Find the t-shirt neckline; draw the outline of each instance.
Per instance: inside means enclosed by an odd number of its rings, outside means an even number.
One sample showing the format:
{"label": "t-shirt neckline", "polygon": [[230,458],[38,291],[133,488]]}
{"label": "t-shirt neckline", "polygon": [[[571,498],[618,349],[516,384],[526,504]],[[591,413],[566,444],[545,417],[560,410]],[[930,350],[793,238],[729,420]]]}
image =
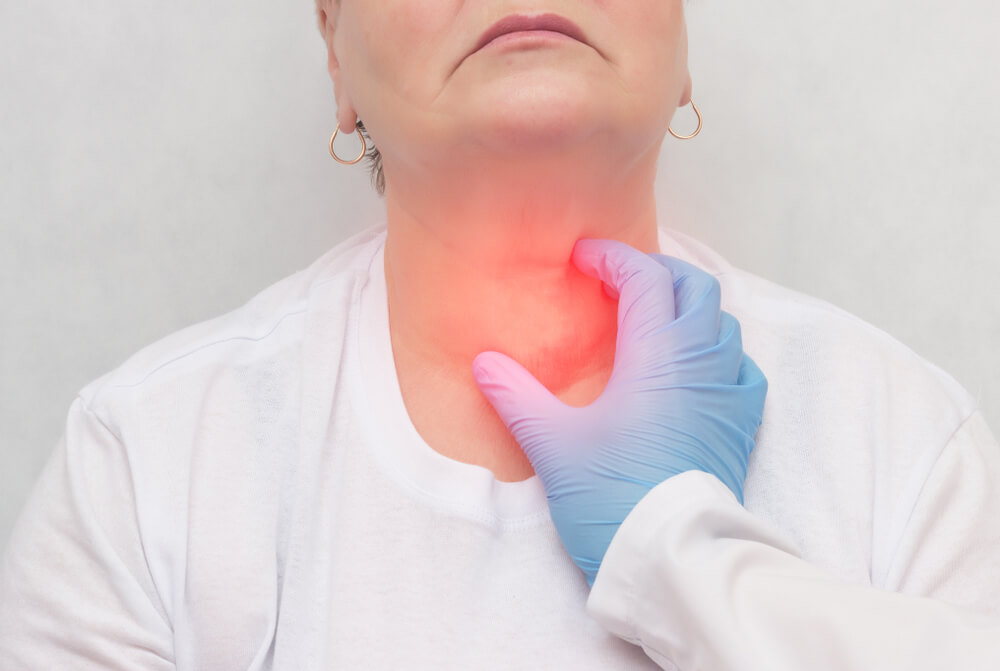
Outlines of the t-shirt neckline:
{"label": "t-shirt neckline", "polygon": [[376,240],[367,273],[356,299],[359,316],[355,323],[355,341],[359,355],[361,388],[371,447],[383,468],[403,485],[429,503],[457,514],[491,523],[522,525],[545,522],[550,519],[545,491],[537,474],[521,481],[506,482],[498,480],[488,468],[455,460],[436,451],[421,436],[410,419],[403,400],[393,356],[388,319],[388,301],[384,270],[384,251],[386,234],[384,230]]}
{"label": "t-shirt neckline", "polygon": [[[395,367],[388,322],[388,301],[384,267],[384,253],[387,230],[383,222],[378,234],[370,243],[370,258],[355,295],[353,309],[358,316],[354,321],[353,338],[360,371],[356,378],[360,386],[361,414],[372,451],[384,472],[427,503],[455,514],[496,526],[532,526],[543,523],[551,523],[545,491],[537,474],[523,481],[507,482],[498,480],[488,468],[455,460],[439,453],[426,443],[411,421],[404,403]],[[705,258],[687,248],[675,233],[659,227],[658,232],[660,252],[707,267],[715,275],[721,273],[722,257]]]}

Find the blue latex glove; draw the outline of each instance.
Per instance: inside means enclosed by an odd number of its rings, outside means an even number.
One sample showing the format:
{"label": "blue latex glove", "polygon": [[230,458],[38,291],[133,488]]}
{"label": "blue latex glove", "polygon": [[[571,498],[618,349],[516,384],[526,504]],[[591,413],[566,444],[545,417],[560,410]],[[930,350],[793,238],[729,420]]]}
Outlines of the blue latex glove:
{"label": "blue latex glove", "polygon": [[619,241],[584,239],[576,243],[571,260],[583,273],[602,280],[609,295],[618,296],[618,328],[613,372],[601,396],[587,407],[571,407],[560,401],[519,364],[499,352],[485,351],[476,356],[472,369],[478,385],[523,450],[544,486],[553,520],[565,548],[592,585],[605,552],[622,521],[648,491],[669,477],[692,469],[716,475],[742,503],[747,464],[762,417],[767,381],[757,365],[743,353],[739,322],[720,308],[721,288],[715,277],[682,260],[659,254],[647,255]]}

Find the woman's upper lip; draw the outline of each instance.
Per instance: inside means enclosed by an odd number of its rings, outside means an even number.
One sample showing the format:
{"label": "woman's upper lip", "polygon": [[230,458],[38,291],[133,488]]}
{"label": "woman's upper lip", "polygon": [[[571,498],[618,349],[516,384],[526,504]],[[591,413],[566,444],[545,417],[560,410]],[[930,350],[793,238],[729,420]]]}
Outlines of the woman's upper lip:
{"label": "woman's upper lip", "polygon": [[478,50],[500,35],[518,31],[541,30],[547,30],[565,34],[583,43],[587,43],[582,30],[574,23],[565,17],[551,13],[544,13],[535,15],[515,14],[502,18],[485,31],[474,48],[473,53]]}

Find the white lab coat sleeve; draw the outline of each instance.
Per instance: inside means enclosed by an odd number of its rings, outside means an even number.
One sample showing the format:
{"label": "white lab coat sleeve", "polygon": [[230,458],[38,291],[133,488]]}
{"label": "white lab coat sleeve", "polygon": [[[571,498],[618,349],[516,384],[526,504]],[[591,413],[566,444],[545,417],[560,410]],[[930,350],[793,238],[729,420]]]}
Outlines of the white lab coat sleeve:
{"label": "white lab coat sleeve", "polygon": [[134,492],[125,449],[114,433],[77,398],[70,407],[66,429],[45,467],[17,521],[0,564],[0,670],[13,671],[48,669],[71,669],[75,671],[120,669],[157,671],[174,669],[171,628],[148,570],[137,521]]}
{"label": "white lab coat sleeve", "polygon": [[689,671],[763,670],[778,671],[865,669],[921,671],[956,669],[971,671],[1000,669],[1000,603],[993,601],[1000,575],[1000,510],[998,504],[1000,450],[978,410],[958,429],[924,483],[885,576],[900,592],[845,581],[803,560],[794,544],[778,529],[747,512],[718,478],[695,470],[671,478],[651,490],[626,518],[608,549],[587,602],[587,613],[610,632],[641,647],[662,668]]}

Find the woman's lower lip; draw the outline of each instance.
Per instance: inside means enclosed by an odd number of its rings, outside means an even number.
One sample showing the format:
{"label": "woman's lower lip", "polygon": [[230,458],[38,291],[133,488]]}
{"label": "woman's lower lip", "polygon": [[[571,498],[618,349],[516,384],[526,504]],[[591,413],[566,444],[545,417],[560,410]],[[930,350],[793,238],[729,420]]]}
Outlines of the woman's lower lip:
{"label": "woman's lower lip", "polygon": [[496,46],[510,42],[527,38],[536,39],[558,39],[576,41],[575,39],[563,33],[546,30],[525,30],[506,33],[497,37],[482,47],[482,49],[493,46]]}

